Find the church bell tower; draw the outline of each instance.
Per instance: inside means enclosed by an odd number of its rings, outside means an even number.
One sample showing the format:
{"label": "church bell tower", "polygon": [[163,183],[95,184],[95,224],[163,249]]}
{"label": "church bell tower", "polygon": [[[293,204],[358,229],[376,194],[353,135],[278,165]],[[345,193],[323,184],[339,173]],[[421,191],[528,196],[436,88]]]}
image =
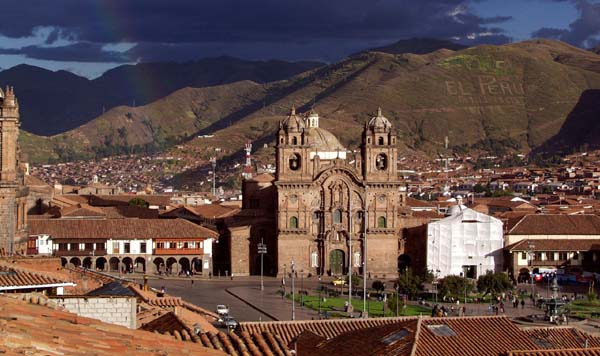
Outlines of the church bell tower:
{"label": "church bell tower", "polygon": [[18,145],[17,141],[19,133],[19,106],[12,87],[6,87],[4,93],[0,88],[0,255],[7,254],[13,254],[15,251],[15,241],[19,231],[23,226],[24,205],[20,203],[21,198],[20,183],[18,171]]}

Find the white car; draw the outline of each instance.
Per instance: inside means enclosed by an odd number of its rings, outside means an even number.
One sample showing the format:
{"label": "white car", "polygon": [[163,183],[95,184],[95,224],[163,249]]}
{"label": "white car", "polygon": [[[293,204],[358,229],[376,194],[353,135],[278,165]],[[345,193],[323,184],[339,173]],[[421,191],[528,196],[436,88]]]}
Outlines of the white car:
{"label": "white car", "polygon": [[229,312],[229,307],[226,305],[217,305],[216,312],[217,310],[217,314],[222,315],[220,316],[227,315]]}

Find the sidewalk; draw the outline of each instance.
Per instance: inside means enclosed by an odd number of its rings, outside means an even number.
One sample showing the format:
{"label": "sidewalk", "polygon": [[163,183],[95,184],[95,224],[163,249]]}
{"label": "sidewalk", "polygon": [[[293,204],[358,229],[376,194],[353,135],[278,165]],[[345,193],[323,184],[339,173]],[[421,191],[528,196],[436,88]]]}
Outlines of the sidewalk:
{"label": "sidewalk", "polygon": [[[292,320],[292,300],[283,297],[276,292],[280,289],[276,287],[269,287],[265,286],[264,291],[260,291],[260,287],[232,287],[225,290],[230,294],[241,300],[251,307],[270,317],[273,320]],[[318,319],[318,312],[305,307],[301,307],[299,302],[295,302],[295,320],[305,320]]]}

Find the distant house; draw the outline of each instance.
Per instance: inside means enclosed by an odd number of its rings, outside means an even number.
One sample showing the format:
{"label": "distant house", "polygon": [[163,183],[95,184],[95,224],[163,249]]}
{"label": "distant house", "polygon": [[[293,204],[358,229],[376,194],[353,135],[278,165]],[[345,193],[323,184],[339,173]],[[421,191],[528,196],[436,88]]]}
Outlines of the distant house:
{"label": "distant house", "polygon": [[576,266],[591,272],[600,272],[598,261],[600,254],[600,217],[596,215],[537,214],[524,216],[506,235],[506,252],[508,257],[507,266],[516,278],[528,278],[530,272],[537,268],[552,268]]}
{"label": "distant house", "polygon": [[43,252],[39,248],[51,240],[53,256],[61,257],[63,265],[83,266],[91,269],[126,272],[133,271],[150,273],[165,272],[177,273],[186,271],[200,272],[212,269],[212,240],[218,236],[213,231],[182,219],[64,219],[30,219],[30,244],[37,249],[37,253]]}
{"label": "distant house", "polygon": [[430,223],[427,228],[427,269],[432,271],[438,277],[443,277],[449,275],[460,275],[471,278],[476,278],[487,271],[501,271],[503,264],[502,256],[503,240],[503,224],[500,220],[468,208],[457,205],[450,208],[450,216],[441,220]]}

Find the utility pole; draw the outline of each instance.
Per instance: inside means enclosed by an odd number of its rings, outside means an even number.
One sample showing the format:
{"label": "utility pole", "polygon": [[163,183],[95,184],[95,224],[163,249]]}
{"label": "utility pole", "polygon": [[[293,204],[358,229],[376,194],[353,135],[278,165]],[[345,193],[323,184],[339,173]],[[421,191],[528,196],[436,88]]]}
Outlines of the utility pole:
{"label": "utility pole", "polygon": [[295,320],[295,282],[294,284],[295,278],[295,265],[294,260],[292,257],[291,264],[291,269],[292,277],[291,275],[292,283],[292,320]]}

